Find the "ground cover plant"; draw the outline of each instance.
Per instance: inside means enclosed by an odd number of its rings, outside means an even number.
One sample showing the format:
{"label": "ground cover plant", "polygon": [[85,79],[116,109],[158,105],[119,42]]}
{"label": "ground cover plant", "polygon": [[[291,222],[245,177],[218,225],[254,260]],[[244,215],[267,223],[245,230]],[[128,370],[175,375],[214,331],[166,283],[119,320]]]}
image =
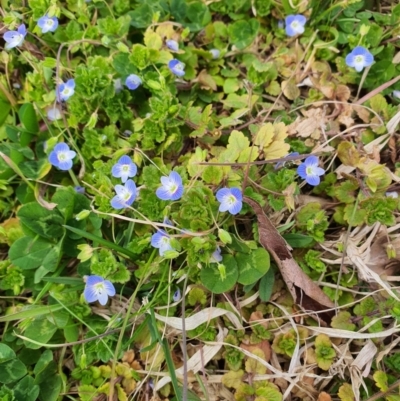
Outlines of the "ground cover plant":
{"label": "ground cover plant", "polygon": [[225,400],[250,401],[310,400],[400,400],[400,293],[398,289],[400,259],[399,202],[400,5],[390,1],[348,0],[221,0],[217,1],[183,0],[3,0],[0,9],[0,291],[0,401]]}

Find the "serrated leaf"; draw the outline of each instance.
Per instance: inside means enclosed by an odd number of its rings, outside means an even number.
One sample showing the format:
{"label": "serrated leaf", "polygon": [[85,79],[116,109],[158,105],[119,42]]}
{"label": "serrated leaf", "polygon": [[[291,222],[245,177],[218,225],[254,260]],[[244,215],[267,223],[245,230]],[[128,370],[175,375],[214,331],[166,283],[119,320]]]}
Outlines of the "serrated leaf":
{"label": "serrated leaf", "polygon": [[286,81],[282,81],[281,84],[281,88],[286,98],[290,100],[294,100],[300,97],[300,90],[297,86],[295,81],[292,79],[293,80]]}
{"label": "serrated leaf", "polygon": [[339,388],[338,395],[341,400],[342,401],[354,401],[355,399],[354,392],[353,392],[351,384],[347,383],[345,383]]}
{"label": "serrated leaf", "polygon": [[[254,358],[248,357],[248,358],[245,363],[245,368],[246,372],[253,374],[265,374],[267,370],[266,366]],[[264,352],[260,349],[253,349],[252,353],[263,360],[265,360],[265,356]]]}
{"label": "serrated leaf", "polygon": [[356,167],[360,160],[360,154],[352,143],[345,141],[340,143],[337,149],[338,156],[341,161],[344,165]]}
{"label": "serrated leaf", "polygon": [[242,379],[244,375],[244,371],[240,369],[241,370],[235,371],[230,371],[222,376],[221,381],[226,387],[238,389],[241,383],[242,383]]}
{"label": "serrated leaf", "polygon": [[351,317],[352,317],[350,313],[346,311],[342,311],[332,318],[331,327],[333,328],[346,330],[353,331],[357,328],[355,324],[351,322]]}
{"label": "serrated leaf", "polygon": [[359,187],[357,184],[351,181],[345,181],[338,186],[334,188],[334,194],[338,199],[341,202],[347,203],[351,203],[355,202],[355,192]]}
{"label": "serrated leaf", "polygon": [[193,177],[197,176],[203,172],[205,168],[205,167],[206,166],[197,164],[198,163],[203,162],[206,160],[207,154],[207,150],[203,150],[199,147],[196,147],[195,153],[191,156],[188,162],[187,166],[188,172],[191,177]]}
{"label": "serrated leaf", "polygon": [[388,390],[388,378],[386,373],[382,371],[376,371],[373,375],[373,377],[377,386],[380,390],[384,392]]}

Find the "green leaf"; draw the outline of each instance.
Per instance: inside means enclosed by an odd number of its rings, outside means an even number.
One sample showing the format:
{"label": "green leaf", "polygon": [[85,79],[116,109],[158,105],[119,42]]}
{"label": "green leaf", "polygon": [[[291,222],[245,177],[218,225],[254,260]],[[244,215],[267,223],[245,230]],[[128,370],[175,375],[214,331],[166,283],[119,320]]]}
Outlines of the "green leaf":
{"label": "green leaf", "polygon": [[331,324],[332,328],[354,331],[356,329],[356,325],[355,324],[351,322],[351,314],[346,311],[342,311],[337,314],[337,315],[333,317]]}
{"label": "green leaf", "polygon": [[54,375],[57,371],[57,366],[53,358],[53,354],[50,349],[46,349],[43,353],[38,361],[35,366],[34,371],[35,375],[35,379],[34,383],[39,384],[47,380],[49,377]]}
{"label": "green leaf", "polygon": [[3,363],[12,359],[16,358],[16,355],[14,351],[8,346],[0,343],[0,363]]}
{"label": "green leaf", "polygon": [[275,275],[273,269],[269,269],[265,275],[261,278],[259,285],[259,293],[260,299],[264,302],[268,302],[272,294],[273,287],[275,282]]}
{"label": "green leaf", "polygon": [[[15,313],[6,315],[4,316],[0,316],[0,322],[6,322],[20,320],[24,320],[44,315],[52,314],[56,311],[63,309],[63,306],[58,304],[48,306],[44,306],[30,305],[23,308],[23,310]],[[73,305],[70,303],[66,305],[68,306]]]}
{"label": "green leaf", "polygon": [[232,24],[228,26],[228,31],[231,42],[240,50],[241,50],[249,46],[254,40],[258,32],[259,28],[259,22],[255,19],[250,19],[237,21]]}
{"label": "green leaf", "polygon": [[142,70],[143,69],[147,67],[150,63],[150,56],[149,49],[148,49],[144,46],[140,44],[134,44],[132,47],[132,52],[130,56],[129,57],[130,62],[138,68]]}
{"label": "green leaf", "polygon": [[137,255],[130,251],[112,242],[106,240],[98,236],[74,227],[66,225],[64,225],[64,227],[73,232],[82,236],[83,237],[96,242],[108,248],[127,256],[134,260],[136,259]]}
{"label": "green leaf", "polygon": [[37,399],[40,390],[38,386],[34,384],[34,379],[30,376],[25,376],[22,380],[21,379],[13,389],[16,401],[34,401]]}
{"label": "green leaf", "polygon": [[0,126],[2,126],[6,120],[8,116],[11,109],[11,104],[2,99],[0,99]]}
{"label": "green leaf", "polygon": [[223,260],[222,262],[225,267],[225,278],[223,279],[221,278],[221,274],[217,264],[211,264],[210,266],[202,268],[200,273],[200,277],[201,281],[205,287],[214,293],[218,294],[229,291],[236,283],[238,276],[238,270],[236,261],[232,255],[223,255]]}
{"label": "green leaf", "polygon": [[260,279],[268,270],[270,266],[270,260],[269,253],[263,248],[259,248],[248,254],[238,253],[235,257],[237,264],[239,268],[239,275],[238,282],[244,285],[248,285],[253,283]]}
{"label": "green leaf", "polygon": [[63,389],[63,383],[61,378],[58,374],[48,377],[48,379],[40,384],[40,398],[41,400],[52,401],[57,401]]}
{"label": "green leaf", "polygon": [[189,19],[190,23],[183,23],[184,26],[189,28],[191,32],[197,32],[204,28],[204,27],[210,23],[211,19],[211,14],[206,4],[202,2],[196,1],[188,4],[186,14],[187,19]]}
{"label": "green leaf", "polygon": [[37,119],[37,118],[33,105],[30,103],[26,103],[21,106],[18,112],[18,115],[21,122],[24,128],[25,129],[30,133],[37,133],[39,130],[39,125]]}
{"label": "green leaf", "polygon": [[[57,327],[50,322],[50,321],[45,318],[39,318],[31,322],[27,327],[24,333],[24,337],[31,339],[39,343],[47,344],[57,330]],[[42,346],[34,343],[33,343],[28,340],[24,340],[25,346],[31,349],[37,349]]]}
{"label": "green leaf", "polygon": [[310,246],[314,241],[315,240],[311,237],[306,235],[294,233],[290,233],[282,235],[283,237],[291,247],[296,248],[306,248]]}
{"label": "green leaf", "polygon": [[9,257],[12,262],[15,266],[19,267],[24,270],[35,269],[42,265],[43,262],[51,251],[54,245],[48,242],[41,239],[34,239],[30,237],[22,237],[13,243],[10,248],[9,253]]}
{"label": "green leaf", "polygon": [[58,212],[45,209],[36,202],[31,202],[21,207],[17,213],[17,215],[23,224],[36,234],[40,235],[42,237],[50,239],[58,238],[63,235],[64,231],[62,228],[62,224],[64,223],[63,219]]}
{"label": "green leaf", "polygon": [[13,359],[6,362],[0,364],[0,382],[5,384],[10,383],[17,380],[26,375],[27,370],[24,364],[18,359]]}

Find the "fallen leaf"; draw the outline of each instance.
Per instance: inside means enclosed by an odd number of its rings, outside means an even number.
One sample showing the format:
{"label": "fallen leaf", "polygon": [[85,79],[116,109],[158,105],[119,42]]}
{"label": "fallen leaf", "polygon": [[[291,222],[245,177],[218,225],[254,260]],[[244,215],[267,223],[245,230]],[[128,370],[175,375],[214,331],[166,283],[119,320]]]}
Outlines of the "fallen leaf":
{"label": "fallen leaf", "polygon": [[295,302],[307,311],[311,311],[318,314],[325,324],[328,324],[333,316],[333,311],[325,312],[320,311],[326,309],[333,308],[334,304],[323,292],[316,283],[313,282],[301,269],[290,253],[291,249],[267,217],[258,203],[250,198],[244,196],[244,201],[252,207],[258,219],[259,239],[262,246],[270,252],[279,268],[283,278]]}
{"label": "fallen leaf", "polygon": [[268,363],[271,357],[271,348],[270,344],[268,340],[264,340],[259,343],[255,344],[247,344],[243,342],[240,345],[240,347],[252,353],[256,350],[260,350],[264,353],[264,358]]}
{"label": "fallen leaf", "polygon": [[332,400],[331,396],[327,393],[325,392],[321,392],[318,397],[317,401],[330,401]]}

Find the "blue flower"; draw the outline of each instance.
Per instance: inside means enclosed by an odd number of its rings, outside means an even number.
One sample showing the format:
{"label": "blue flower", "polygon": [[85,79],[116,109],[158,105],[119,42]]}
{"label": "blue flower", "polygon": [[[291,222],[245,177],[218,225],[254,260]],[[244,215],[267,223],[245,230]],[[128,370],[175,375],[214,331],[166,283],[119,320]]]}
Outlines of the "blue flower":
{"label": "blue flower", "polygon": [[358,47],[354,48],[352,52],[347,55],[345,61],[347,66],[355,68],[356,72],[360,72],[364,69],[362,68],[372,65],[374,58],[372,54],[365,48],[361,46],[356,46]]}
{"label": "blue flower", "polygon": [[218,245],[215,251],[214,251],[209,260],[209,263],[217,263],[221,262],[223,258],[221,254],[221,250],[219,246]]}
{"label": "blue flower", "polygon": [[115,190],[117,195],[111,199],[111,206],[116,209],[122,209],[132,204],[136,198],[137,194],[136,184],[130,179],[126,181],[125,185],[116,185]]}
{"label": "blue flower", "polygon": [[304,26],[306,22],[306,17],[303,17],[305,16],[298,14],[300,15],[290,15],[285,18],[285,26],[286,34],[291,37],[300,34],[304,33],[305,28],[304,27]]}
{"label": "blue flower", "polygon": [[174,302],[178,302],[181,298],[181,292],[179,288],[174,292],[173,296],[173,300]]}
{"label": "blue flower", "polygon": [[128,178],[133,177],[137,174],[137,168],[136,166],[128,156],[124,155],[118,161],[112,168],[112,176],[117,178],[121,178],[122,183],[126,182]]}
{"label": "blue flower", "polygon": [[134,74],[130,74],[126,79],[125,81],[125,85],[131,90],[135,90],[142,84],[142,80],[141,79],[138,75]]}
{"label": "blue flower", "polygon": [[297,172],[299,176],[303,179],[309,184],[316,187],[320,182],[320,176],[325,175],[325,170],[318,166],[319,162],[318,157],[312,155],[306,158],[304,162],[297,167]]}
{"label": "blue flower", "polygon": [[242,208],[242,194],[239,188],[233,187],[235,188],[223,188],[217,191],[216,196],[217,200],[221,203],[219,209],[220,212],[230,211],[228,212],[234,215],[238,214]]}
{"label": "blue flower", "polygon": [[50,120],[48,121],[53,121],[58,120],[62,118],[62,115],[60,109],[57,107],[56,106],[49,108],[47,111],[47,118]]}
{"label": "blue flower", "polygon": [[284,166],[287,161],[290,161],[290,159],[288,160],[284,160],[289,156],[299,156],[299,152],[293,152],[289,153],[286,157],[282,159],[283,160],[277,163],[276,164],[274,168],[275,170],[279,169],[279,168]]}
{"label": "blue flower", "polygon": [[176,52],[179,51],[179,43],[177,41],[170,39],[168,40],[166,40],[166,45],[168,48],[169,49]]}
{"label": "blue flower", "polygon": [[209,51],[211,54],[213,59],[218,59],[220,56],[220,51],[217,49],[212,49]]}
{"label": "blue flower", "polygon": [[169,61],[168,66],[172,73],[180,77],[184,76],[185,74],[184,67],[185,69],[185,64],[180,61],[176,59],[174,59]]}
{"label": "blue flower", "polygon": [[70,150],[69,146],[65,143],[58,143],[50,154],[48,158],[49,162],[54,166],[59,168],[61,170],[70,170],[73,164],[72,159],[76,156],[76,152]]}
{"label": "blue flower", "polygon": [[26,24],[22,24],[18,27],[17,31],[9,31],[5,33],[4,32],[3,38],[7,44],[5,45],[5,49],[8,50],[21,45],[23,42],[27,33],[27,31],[25,25]]}
{"label": "blue flower", "polygon": [[85,194],[85,188],[81,186],[75,186],[74,189],[76,193],[81,194]]}
{"label": "blue flower", "polygon": [[87,302],[90,303],[98,301],[102,305],[106,305],[108,298],[114,296],[116,293],[115,289],[113,285],[110,281],[104,279],[100,276],[95,275],[85,276],[86,282],[84,292],[84,297]]}
{"label": "blue flower", "polygon": [[57,96],[59,101],[65,101],[69,99],[74,93],[75,83],[74,79],[69,79],[65,84],[64,82],[58,86],[57,92]]}
{"label": "blue flower", "polygon": [[47,13],[46,15],[38,19],[37,25],[41,28],[43,34],[49,32],[54,32],[57,28],[59,23],[57,17],[53,16],[54,17],[48,17]]}
{"label": "blue flower", "polygon": [[163,185],[156,190],[156,195],[159,199],[164,200],[171,200],[175,201],[181,198],[183,194],[183,190],[182,179],[178,173],[173,170],[168,177],[161,177],[161,184]]}
{"label": "blue flower", "polygon": [[160,256],[164,256],[165,252],[169,250],[174,250],[170,243],[171,239],[169,235],[164,231],[163,230],[159,230],[158,232],[152,235],[151,240],[151,244],[154,248],[158,248]]}

